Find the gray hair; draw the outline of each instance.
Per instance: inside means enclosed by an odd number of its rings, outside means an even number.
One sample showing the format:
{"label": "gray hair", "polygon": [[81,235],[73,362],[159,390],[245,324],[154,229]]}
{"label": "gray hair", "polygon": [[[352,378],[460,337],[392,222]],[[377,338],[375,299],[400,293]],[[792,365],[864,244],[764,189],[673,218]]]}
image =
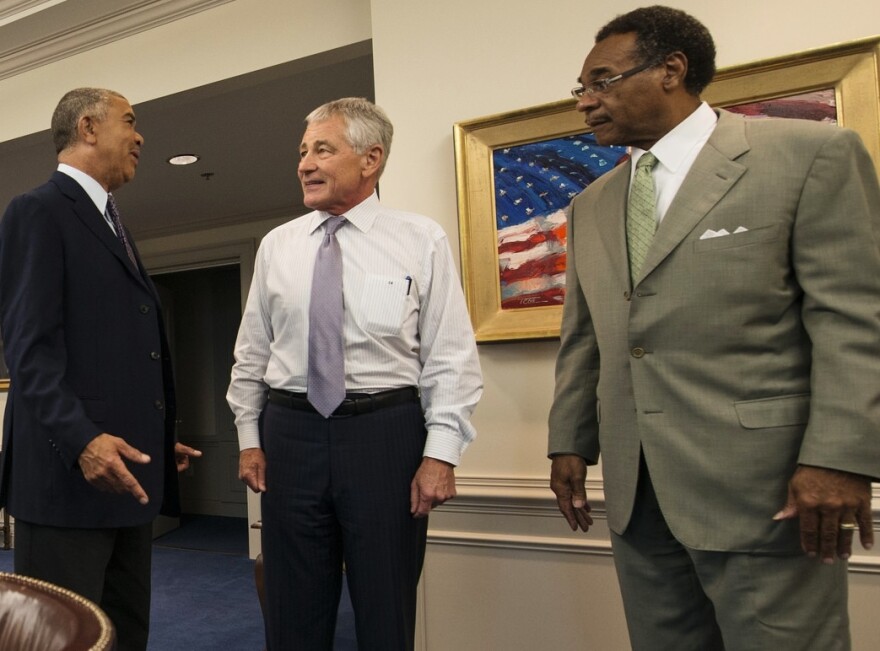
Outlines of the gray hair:
{"label": "gray hair", "polygon": [[346,126],[348,144],[359,154],[363,154],[374,145],[381,145],[385,151],[379,171],[379,177],[384,170],[390,151],[393,134],[393,126],[385,112],[367,99],[350,97],[336,100],[326,103],[312,111],[305,119],[307,125],[313,122],[319,122],[341,115]]}
{"label": "gray hair", "polygon": [[74,145],[78,140],[77,125],[82,116],[88,116],[100,121],[106,118],[111,97],[125,98],[119,93],[105,89],[84,87],[75,89],[68,92],[63,96],[56,107],[51,120],[51,128],[53,140],[57,154]]}

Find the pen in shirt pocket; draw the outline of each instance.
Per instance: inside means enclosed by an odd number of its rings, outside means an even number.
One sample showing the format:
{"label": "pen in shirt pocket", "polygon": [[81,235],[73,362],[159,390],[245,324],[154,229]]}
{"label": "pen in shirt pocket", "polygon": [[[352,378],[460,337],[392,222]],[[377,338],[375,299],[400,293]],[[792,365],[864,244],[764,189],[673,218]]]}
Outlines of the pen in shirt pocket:
{"label": "pen in shirt pocket", "polygon": [[404,277],[407,282],[407,296],[409,296],[411,288],[412,280],[411,276],[408,275]]}

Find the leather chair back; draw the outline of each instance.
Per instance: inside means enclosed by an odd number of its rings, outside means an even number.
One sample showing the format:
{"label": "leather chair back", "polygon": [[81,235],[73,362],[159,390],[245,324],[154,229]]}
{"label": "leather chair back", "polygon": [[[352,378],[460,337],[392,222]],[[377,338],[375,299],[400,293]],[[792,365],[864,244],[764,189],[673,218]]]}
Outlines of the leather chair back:
{"label": "leather chair back", "polygon": [[75,593],[50,583],[28,577],[0,572],[0,649],[7,651],[111,651],[116,649],[115,630],[107,615],[94,603]]}

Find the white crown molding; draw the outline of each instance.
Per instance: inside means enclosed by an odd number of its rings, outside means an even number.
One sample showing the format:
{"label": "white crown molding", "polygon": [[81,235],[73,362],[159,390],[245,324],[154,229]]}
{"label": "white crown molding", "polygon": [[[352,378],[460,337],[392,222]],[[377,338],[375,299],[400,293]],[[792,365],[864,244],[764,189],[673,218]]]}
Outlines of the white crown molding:
{"label": "white crown molding", "polygon": [[[5,79],[77,54],[227,3],[234,0],[68,0],[44,10],[29,14],[0,28],[0,79]],[[8,17],[41,3],[24,0],[3,12]]]}
{"label": "white crown molding", "polygon": [[[508,513],[558,516],[555,497],[549,487],[549,478],[505,477],[460,476],[456,478],[457,497],[443,506],[443,510],[489,514]],[[604,485],[602,479],[587,479],[586,484],[587,496],[593,513],[604,517],[605,511]],[[872,487],[874,528],[876,533],[880,535],[880,483],[874,483]]]}
{"label": "white crown molding", "polygon": [[612,556],[610,540],[593,540],[585,538],[578,541],[560,537],[478,532],[454,531],[429,531],[428,544],[461,547],[472,547],[507,550],[561,553],[571,553],[602,556]]}
{"label": "white crown molding", "polygon": [[[606,556],[611,554],[607,528],[603,482],[599,479],[588,479],[586,483],[587,493],[595,523],[588,534],[575,537],[558,535],[559,524],[547,522],[542,518],[561,519],[548,479],[529,478],[464,476],[456,478],[457,497],[438,508],[428,533],[428,542],[433,545],[543,552],[568,553]],[[880,485],[874,484],[874,527],[878,550],[865,552],[856,542],[853,556],[849,562],[849,572],[880,575],[880,508]]]}
{"label": "white crown molding", "polygon": [[[558,511],[555,497],[549,487],[549,479],[523,478],[509,478],[465,476],[456,478],[457,497],[442,507],[445,512],[478,513],[484,515],[525,515],[557,518],[561,517]],[[603,483],[599,479],[587,479],[586,486],[588,499],[594,515],[605,516],[605,506]]]}
{"label": "white crown molding", "polygon": [[[606,539],[589,539],[575,540],[553,536],[511,534],[507,533],[437,530],[429,530],[427,542],[431,545],[478,548],[512,551],[525,551],[547,553],[560,553],[607,557],[612,556],[611,541]],[[880,575],[880,558],[864,554],[854,554],[848,564],[848,571],[852,574],[861,574]]]}
{"label": "white crown molding", "polygon": [[33,13],[42,9],[38,5],[53,5],[66,0],[20,0],[16,1],[12,0],[7,0],[0,9],[0,22],[9,19],[14,20],[16,16]]}

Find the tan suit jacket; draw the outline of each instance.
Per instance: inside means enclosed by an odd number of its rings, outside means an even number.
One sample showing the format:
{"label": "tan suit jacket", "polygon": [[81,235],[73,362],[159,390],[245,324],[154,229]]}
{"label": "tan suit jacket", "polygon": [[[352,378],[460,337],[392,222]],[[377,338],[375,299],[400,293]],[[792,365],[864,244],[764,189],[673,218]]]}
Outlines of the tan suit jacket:
{"label": "tan suit jacket", "polygon": [[[627,263],[625,219],[629,164],[605,175],[575,199],[569,224],[567,284],[555,398],[550,417],[549,453],[576,453],[595,465],[601,454],[609,526],[618,533],[625,531],[633,506],[642,448],[661,507],[673,534],[686,546],[708,550],[798,550],[797,521],[774,522],[772,516],[786,503],[787,483],[798,463],[839,469],[877,477],[880,473],[880,192],[873,164],[856,134],[843,128],[796,120],[748,120],[720,110],[718,126],[698,156],[657,231],[640,276],[631,288]],[[722,237],[700,239],[708,229],[733,232],[741,226],[747,231]]]}

